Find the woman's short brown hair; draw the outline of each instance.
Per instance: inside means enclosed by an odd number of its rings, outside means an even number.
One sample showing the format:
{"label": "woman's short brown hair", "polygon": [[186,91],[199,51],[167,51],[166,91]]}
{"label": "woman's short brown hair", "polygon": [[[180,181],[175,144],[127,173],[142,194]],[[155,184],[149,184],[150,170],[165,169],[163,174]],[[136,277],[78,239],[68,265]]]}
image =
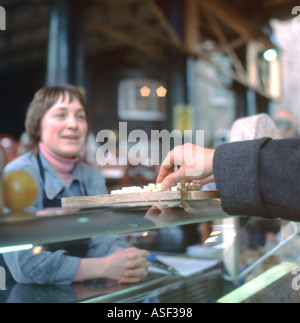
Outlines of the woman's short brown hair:
{"label": "woman's short brown hair", "polygon": [[36,92],[33,99],[28,107],[27,112],[25,123],[25,127],[28,137],[28,149],[36,152],[37,146],[40,141],[41,131],[41,122],[44,116],[49,109],[58,102],[61,97],[63,100],[68,96],[71,103],[72,102],[77,99],[80,103],[84,109],[86,114],[88,126],[88,131],[90,130],[89,115],[88,108],[84,98],[83,92],[76,87],[70,84],[56,85],[58,86],[45,87],[41,89]]}

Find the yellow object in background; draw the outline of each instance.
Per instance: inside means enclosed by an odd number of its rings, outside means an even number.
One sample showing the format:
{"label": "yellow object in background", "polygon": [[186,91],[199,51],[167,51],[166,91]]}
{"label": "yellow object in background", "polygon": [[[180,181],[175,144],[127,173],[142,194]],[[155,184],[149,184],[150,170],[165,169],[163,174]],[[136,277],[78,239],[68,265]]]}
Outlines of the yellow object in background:
{"label": "yellow object in background", "polygon": [[173,129],[177,129],[181,131],[182,132],[185,130],[193,130],[194,126],[193,124],[194,118],[194,110],[192,106],[188,105],[176,105],[174,108],[173,125]]}
{"label": "yellow object in background", "polygon": [[20,211],[25,209],[31,206],[36,200],[38,196],[38,186],[34,178],[29,174],[25,172],[21,171],[13,171],[4,175],[3,178],[4,203],[6,207],[13,211]]}

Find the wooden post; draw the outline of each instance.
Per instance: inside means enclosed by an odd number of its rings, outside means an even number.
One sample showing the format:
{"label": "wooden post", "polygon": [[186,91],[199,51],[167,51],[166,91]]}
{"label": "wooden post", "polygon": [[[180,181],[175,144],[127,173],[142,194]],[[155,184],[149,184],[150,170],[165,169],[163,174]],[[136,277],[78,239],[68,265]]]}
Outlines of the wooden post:
{"label": "wooden post", "polygon": [[185,18],[184,16],[185,24],[185,45],[187,53],[192,53],[192,54],[196,52],[197,47],[200,43],[199,20],[199,14],[198,12],[199,8],[197,0],[186,0],[185,3]]}
{"label": "wooden post", "polygon": [[53,85],[61,83],[72,83],[76,85],[82,85],[83,73],[83,59],[84,61],[81,27],[82,29],[80,6],[79,2],[77,2],[66,0],[52,0],[51,5],[49,36],[48,47],[47,72],[46,81],[47,85]]}

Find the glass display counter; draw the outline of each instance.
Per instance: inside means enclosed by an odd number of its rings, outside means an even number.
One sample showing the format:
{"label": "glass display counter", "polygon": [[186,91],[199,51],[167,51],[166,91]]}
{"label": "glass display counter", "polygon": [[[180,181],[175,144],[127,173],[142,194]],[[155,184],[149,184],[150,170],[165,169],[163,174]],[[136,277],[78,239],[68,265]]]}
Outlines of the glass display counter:
{"label": "glass display counter", "polygon": [[[145,246],[143,237],[154,231],[182,227],[193,224],[208,227],[208,235],[198,243],[187,247],[185,252],[169,252],[164,249],[155,251],[162,261],[175,268],[177,272],[171,272],[150,266],[148,277],[139,284],[127,285],[104,279],[92,280],[65,286],[20,285],[7,275],[4,282],[0,280],[0,302],[5,303],[17,302],[52,303],[84,302],[109,303],[119,302],[150,303],[181,303],[255,301],[257,295],[264,293],[266,300],[268,293],[265,289],[275,283],[280,286],[280,280],[284,278],[284,285],[293,301],[298,301],[297,284],[291,285],[293,280],[292,270],[298,266],[298,224],[273,220],[263,225],[268,228],[263,235],[265,241],[255,248],[249,244],[249,239],[259,240],[258,236],[262,237],[261,232],[250,231],[254,224],[247,227],[244,217],[229,217],[222,209],[218,199],[200,201],[197,205],[182,203],[175,205],[160,204],[117,207],[113,205],[93,208],[48,209],[37,213],[17,213],[0,216],[0,253],[51,243],[111,235],[122,234],[135,238],[136,247]],[[266,238],[272,232],[273,240]],[[273,272],[273,279],[263,279],[270,276]],[[273,230],[275,222],[278,229]],[[246,236],[248,241],[244,242]],[[169,244],[167,239],[165,245]]]}

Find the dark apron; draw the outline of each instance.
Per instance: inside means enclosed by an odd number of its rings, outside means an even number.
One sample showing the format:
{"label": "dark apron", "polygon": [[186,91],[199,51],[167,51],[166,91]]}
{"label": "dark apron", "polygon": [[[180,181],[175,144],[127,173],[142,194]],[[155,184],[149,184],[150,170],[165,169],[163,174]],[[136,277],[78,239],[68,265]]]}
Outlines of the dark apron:
{"label": "dark apron", "polygon": [[[53,252],[60,250],[64,250],[71,256],[83,258],[86,257],[89,247],[90,239],[82,239],[78,240],[46,244],[43,244],[43,250]],[[43,187],[43,208],[50,208],[61,207],[61,199],[57,198],[53,200],[49,200],[45,194],[44,185]],[[4,268],[6,272],[6,280],[12,277],[11,273],[2,255],[0,253],[0,266]],[[43,168],[40,157],[38,152],[37,159],[40,173],[43,183],[45,182],[44,168]],[[87,195],[86,188],[83,183],[84,195]]]}
{"label": "dark apron", "polygon": [[[53,252],[60,250],[64,250],[71,256],[83,258],[86,256],[89,247],[90,239],[83,239],[70,241],[53,243],[47,244],[43,244],[43,250]],[[61,207],[61,199],[56,197],[55,199],[51,200],[48,199],[45,193],[44,184],[43,187],[43,209],[50,208]],[[44,169],[40,157],[39,152],[37,155],[37,159],[40,173],[43,183],[45,183],[45,178]],[[86,188],[83,182],[84,195],[87,195]]]}

